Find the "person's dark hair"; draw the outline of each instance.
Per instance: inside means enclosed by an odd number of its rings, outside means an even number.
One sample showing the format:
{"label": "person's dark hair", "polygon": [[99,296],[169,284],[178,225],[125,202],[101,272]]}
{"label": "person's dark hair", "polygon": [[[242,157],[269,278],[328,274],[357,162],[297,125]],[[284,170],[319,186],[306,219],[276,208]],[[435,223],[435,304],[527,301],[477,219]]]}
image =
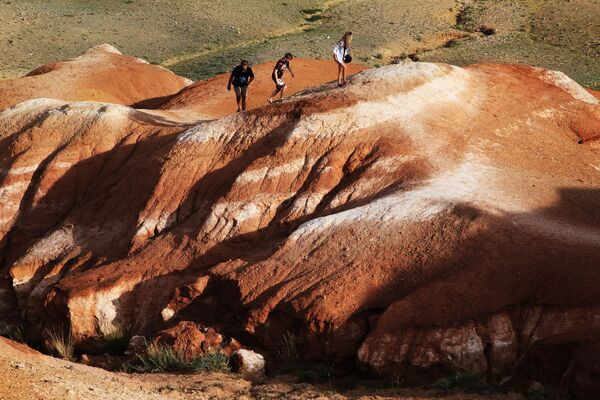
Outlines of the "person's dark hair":
{"label": "person's dark hair", "polygon": [[293,60],[293,56],[292,54],[288,52],[288,53],[285,54],[285,57],[291,60],[292,58]]}
{"label": "person's dark hair", "polygon": [[247,64],[248,64],[250,63],[246,60],[241,60],[240,65]]}

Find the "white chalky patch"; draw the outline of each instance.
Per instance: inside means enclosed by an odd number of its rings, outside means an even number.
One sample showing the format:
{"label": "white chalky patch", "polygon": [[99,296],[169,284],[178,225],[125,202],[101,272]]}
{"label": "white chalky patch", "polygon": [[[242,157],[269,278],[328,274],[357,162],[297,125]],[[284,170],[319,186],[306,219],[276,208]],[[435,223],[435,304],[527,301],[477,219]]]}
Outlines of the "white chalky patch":
{"label": "white chalky patch", "polygon": [[541,79],[546,82],[554,85],[570,94],[573,98],[591,104],[600,104],[600,100],[599,100],[577,83],[562,72],[558,71],[544,71],[541,75]]}
{"label": "white chalky patch", "polygon": [[323,198],[328,192],[326,191],[319,191],[317,192],[311,192],[303,193],[295,198],[290,210],[289,214],[294,215],[306,215],[314,212],[316,208]]}
{"label": "white chalky patch", "polygon": [[38,114],[41,110],[63,106],[66,102],[61,100],[46,98],[37,98],[24,101],[4,110],[0,112],[0,119],[5,119],[13,118],[15,114]]}
{"label": "white chalky patch", "polygon": [[106,292],[101,292],[96,295],[94,307],[95,313],[93,314],[97,319],[99,329],[103,335],[109,334],[115,330],[121,328],[115,321],[117,316],[117,308],[119,299],[124,292],[124,288],[117,286]]}
{"label": "white chalky patch", "polygon": [[521,215],[512,217],[513,221],[517,223],[531,232],[539,236],[544,236],[572,243],[585,244],[600,247],[600,229],[596,229],[580,225],[576,225],[556,218],[551,218],[538,215]]}
{"label": "white chalky patch", "polygon": [[378,176],[380,177],[362,178],[353,183],[352,185],[338,193],[332,200],[328,208],[334,208],[342,205],[352,200],[368,195],[372,195],[373,191],[382,187],[388,179],[384,176]]}
{"label": "white chalky patch", "polygon": [[[7,173],[7,175],[16,176],[20,175],[31,174],[37,170],[40,164],[32,164],[32,165],[20,167],[13,168],[2,171]],[[71,163],[63,162],[58,162],[54,163],[51,163],[48,168],[49,170],[54,169],[66,169],[71,167],[72,165]]]}
{"label": "white chalky patch", "polygon": [[253,170],[249,170],[244,172],[237,177],[236,182],[239,185],[260,182],[267,179],[274,179],[284,174],[298,174],[307,161],[305,158],[298,158],[288,163],[279,165],[274,167],[265,167]]}
{"label": "white chalky patch", "polygon": [[471,154],[467,156],[464,162],[454,169],[440,174],[414,190],[400,191],[374,201],[368,204],[338,213],[312,220],[301,225],[289,238],[296,241],[302,237],[326,230],[334,226],[371,221],[383,223],[395,223],[405,221],[427,221],[437,214],[457,203],[477,203],[482,205],[487,204],[489,208],[496,210],[501,204],[503,209],[511,209],[520,210],[517,205],[510,203],[511,199],[506,199],[493,188],[494,168],[477,160],[476,156]]}
{"label": "white chalky patch", "polygon": [[26,264],[30,262],[36,262],[49,261],[61,255],[66,250],[73,247],[75,244],[75,238],[72,230],[70,229],[62,228],[54,231],[31,246],[27,252],[16,264]]}
{"label": "white chalky patch", "polygon": [[[334,112],[310,115],[299,122],[294,130],[289,133],[289,138],[312,136],[316,139],[324,139],[340,135],[350,135],[362,130],[389,123],[393,121],[406,130],[411,139],[418,140],[426,135],[426,131],[423,127],[421,115],[435,106],[450,103],[460,104],[462,109],[468,112],[474,107],[468,103],[465,104],[464,95],[468,89],[469,75],[467,71],[454,67],[448,72],[418,86],[405,93],[390,96],[379,102],[360,102],[350,107]],[[437,147],[432,145],[422,147],[432,153],[437,152]]]}
{"label": "white chalky patch", "polygon": [[595,169],[595,170],[600,171],[600,167],[590,163],[587,164],[589,165]]}
{"label": "white chalky patch", "polygon": [[30,174],[36,171],[39,166],[39,164],[35,164],[31,165],[22,167],[12,168],[8,171],[7,175],[13,175],[13,176],[17,175]]}
{"label": "white chalky patch", "polygon": [[23,181],[19,182],[16,182],[12,184],[6,186],[0,187],[0,204],[6,204],[11,201],[10,196],[16,196],[20,197],[25,191],[29,185],[30,182]]}
{"label": "white chalky patch", "polygon": [[378,169],[388,173],[392,173],[398,170],[401,165],[409,161],[415,160],[417,158],[412,155],[397,155],[399,156],[385,157],[379,159],[370,166],[370,169]]}
{"label": "white chalky patch", "polygon": [[201,124],[187,130],[178,135],[177,140],[178,143],[204,143],[212,140],[216,141],[223,140],[229,140],[236,133],[236,129],[232,129],[232,121],[239,117],[236,114],[222,119]]}
{"label": "white chalky patch", "polygon": [[163,320],[165,322],[169,320],[175,315],[175,311],[172,309],[168,307],[165,307],[161,312],[161,316]]}
{"label": "white chalky patch", "polygon": [[153,236],[156,231],[161,232],[165,229],[171,227],[176,221],[176,213],[165,213],[156,218],[145,218],[141,221],[142,222],[138,221],[138,227],[135,236],[140,237]]}

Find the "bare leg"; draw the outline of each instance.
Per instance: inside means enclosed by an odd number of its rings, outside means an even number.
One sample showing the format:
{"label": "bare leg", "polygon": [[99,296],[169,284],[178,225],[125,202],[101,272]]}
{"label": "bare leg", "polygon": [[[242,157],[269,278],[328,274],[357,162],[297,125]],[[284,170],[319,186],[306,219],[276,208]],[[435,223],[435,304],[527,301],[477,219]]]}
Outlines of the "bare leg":
{"label": "bare leg", "polygon": [[273,98],[278,92],[279,94],[280,89],[281,88],[277,87],[268,100],[269,103],[272,103],[273,102]]}
{"label": "bare leg", "polygon": [[346,64],[341,64],[342,72],[342,83],[344,86],[347,82],[346,77],[346,72],[347,68]]}
{"label": "bare leg", "polygon": [[240,106],[241,96],[240,94],[236,94],[237,110],[237,112],[240,112]]}
{"label": "bare leg", "polygon": [[286,86],[282,86],[284,87],[281,87],[280,94],[280,100],[284,99],[283,98],[284,92],[286,88]]}
{"label": "bare leg", "polygon": [[339,87],[340,83],[341,67],[335,55],[334,54],[333,58],[336,63],[338,68],[337,69],[337,81]]}

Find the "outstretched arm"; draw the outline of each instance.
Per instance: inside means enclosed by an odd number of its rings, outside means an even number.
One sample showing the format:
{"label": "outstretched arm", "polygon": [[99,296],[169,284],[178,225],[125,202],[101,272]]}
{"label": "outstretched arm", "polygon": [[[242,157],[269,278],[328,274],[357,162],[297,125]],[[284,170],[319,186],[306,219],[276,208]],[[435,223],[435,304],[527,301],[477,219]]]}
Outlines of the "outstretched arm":
{"label": "outstretched arm", "polygon": [[295,75],[290,66],[288,64],[288,69],[290,72],[293,78],[295,78]]}

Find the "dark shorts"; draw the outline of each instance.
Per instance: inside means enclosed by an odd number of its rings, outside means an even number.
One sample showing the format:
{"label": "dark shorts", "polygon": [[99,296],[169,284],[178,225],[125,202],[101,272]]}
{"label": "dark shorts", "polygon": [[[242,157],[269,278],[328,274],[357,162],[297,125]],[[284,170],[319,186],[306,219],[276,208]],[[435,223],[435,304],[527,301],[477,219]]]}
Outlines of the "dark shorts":
{"label": "dark shorts", "polygon": [[235,86],[234,84],[234,90],[237,96],[240,96],[245,97],[247,94],[248,85]]}

